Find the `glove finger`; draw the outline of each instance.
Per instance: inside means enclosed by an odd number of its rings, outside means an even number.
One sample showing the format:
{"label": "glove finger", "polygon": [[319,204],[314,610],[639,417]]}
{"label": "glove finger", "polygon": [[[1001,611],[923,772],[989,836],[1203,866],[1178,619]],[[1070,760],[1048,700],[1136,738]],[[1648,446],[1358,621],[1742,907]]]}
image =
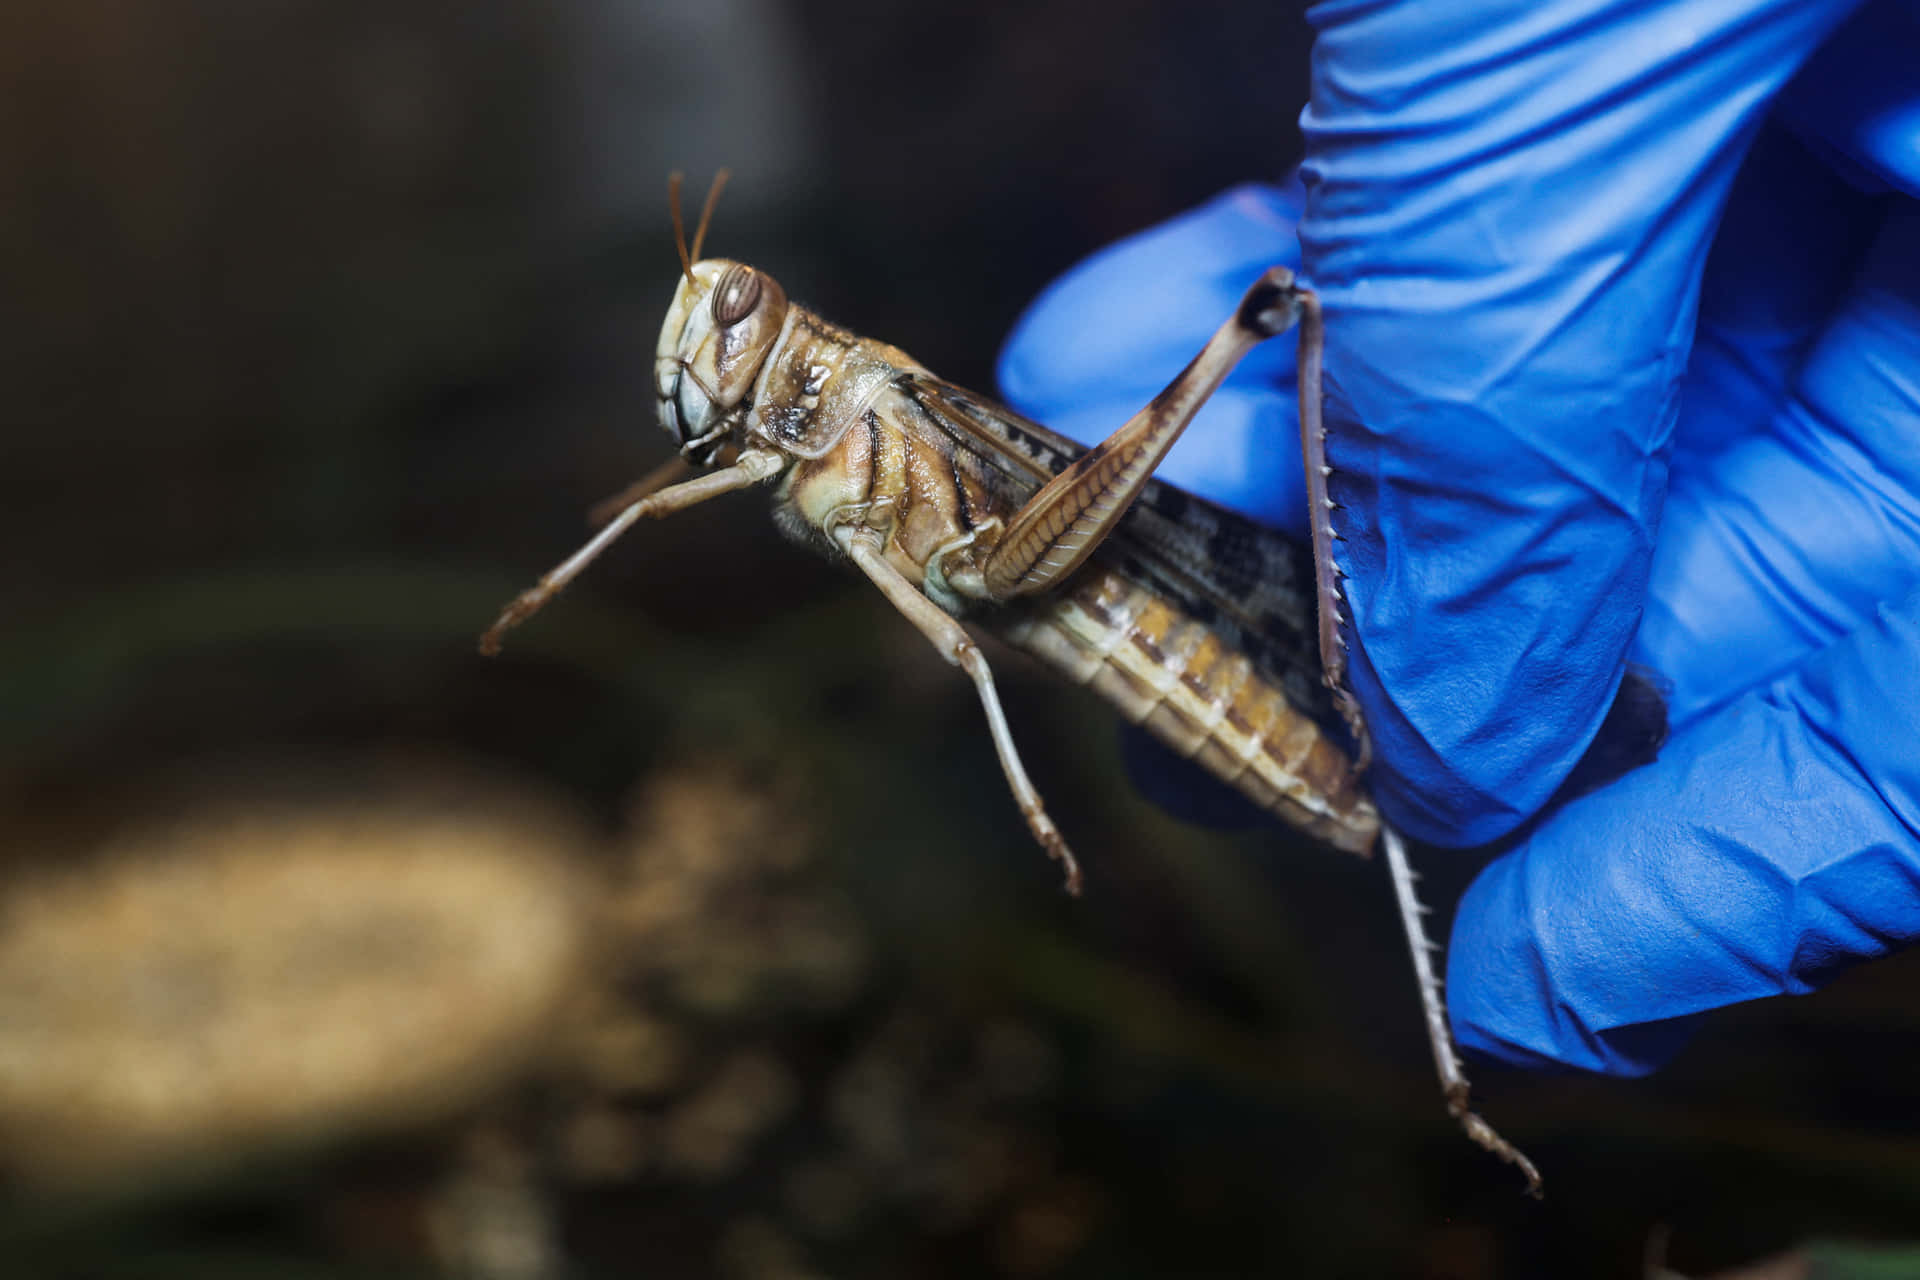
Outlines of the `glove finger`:
{"label": "glove finger", "polygon": [[1811,659],[1789,678],[1748,695],[1673,739],[1658,762],[1570,805],[1479,876],[1463,900],[1453,931],[1448,987],[1454,1030],[1467,1048],[1520,1065],[1559,1063],[1617,1074],[1640,1075],[1659,1067],[1683,1042],[1695,1015],[1726,1004],[1817,987],[1846,966],[1884,954],[1920,936],[1920,734],[1920,596],[1916,594]]}
{"label": "glove finger", "polygon": [[1325,6],[1307,115],[1309,204],[1301,228],[1308,272],[1327,306],[1330,457],[1348,587],[1353,680],[1380,748],[1374,786],[1385,810],[1411,834],[1442,843],[1480,843],[1508,832],[1544,804],[1582,755],[1609,708],[1639,616],[1667,474],[1663,460],[1693,325],[1701,265],[1740,157],[1765,104],[1848,9],[1844,3],[1784,5],[1765,0],[1596,6],[1587,0],[1514,0],[1504,5]]}
{"label": "glove finger", "polygon": [[1920,197],[1920,97],[1911,68],[1920,62],[1920,18],[1898,0],[1882,0],[1854,13],[1788,84],[1735,180],[1705,272],[1697,331],[1684,385],[1682,414],[1675,436],[1673,471],[1685,471],[1768,420],[1787,394],[1798,365],[1853,277],[1887,203],[1881,196],[1890,190]]}
{"label": "glove finger", "polygon": [[1634,658],[1671,682],[1671,717],[1680,724],[1791,668],[1920,584],[1920,378],[1920,204],[1901,199],[1872,239],[1857,280],[1797,375],[1791,399],[1772,414],[1769,427],[1673,478]]}
{"label": "glove finger", "polygon": [[[1233,310],[1253,278],[1274,264],[1298,265],[1298,244],[1294,232],[1300,197],[1297,185],[1278,187],[1240,186],[1185,214],[1103,250],[1053,283],[1018,321],[1001,355],[997,372],[1003,395],[1018,410],[1090,445],[1118,428],[1178,373]],[[1263,344],[1247,357],[1200,413],[1157,473],[1173,483],[1278,527],[1305,530],[1305,500],[1300,476],[1293,343],[1284,339]]]}
{"label": "glove finger", "polygon": [[1761,132],[1736,177],[1704,273],[1698,322],[1683,384],[1671,466],[1675,479],[1764,427],[1788,398],[1796,372],[1843,298],[1884,213],[1885,200],[1850,185],[1781,125],[1770,122]]}

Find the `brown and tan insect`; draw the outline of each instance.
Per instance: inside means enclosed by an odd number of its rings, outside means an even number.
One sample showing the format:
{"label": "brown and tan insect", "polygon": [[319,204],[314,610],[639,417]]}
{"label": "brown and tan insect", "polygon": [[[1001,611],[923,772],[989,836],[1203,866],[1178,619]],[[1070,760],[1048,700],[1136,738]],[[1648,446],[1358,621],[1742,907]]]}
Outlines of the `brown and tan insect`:
{"label": "brown and tan insect", "polygon": [[[1295,827],[1350,853],[1385,849],[1447,1105],[1476,1142],[1518,1166],[1537,1192],[1534,1166],[1469,1108],[1404,847],[1360,786],[1369,742],[1357,706],[1346,689],[1319,400],[1320,322],[1317,299],[1280,266],[1265,272],[1181,375],[1110,437],[1087,450],[981,396],[939,379],[899,349],[835,326],[790,300],[772,276],[738,261],[698,259],[722,175],[710,193],[690,251],[680,230],[677,174],[671,200],[683,274],[655,349],[655,381],[661,423],[680,446],[680,458],[607,504],[616,514],[591,541],[509,605],[480,641],[487,654],[640,518],[665,516],[733,490],[769,486],[776,524],[793,539],[855,567],[975,685],[1009,787],[1037,841],[1064,867],[1069,892],[1079,893],[1082,872],[1023,767],[984,655],[961,621],[975,622],[1112,702],[1122,713]],[[1311,558],[1281,536],[1150,477],[1203,402],[1250,349],[1299,323],[1301,416],[1314,542]],[[1325,729],[1338,718],[1357,746],[1358,764]]]}

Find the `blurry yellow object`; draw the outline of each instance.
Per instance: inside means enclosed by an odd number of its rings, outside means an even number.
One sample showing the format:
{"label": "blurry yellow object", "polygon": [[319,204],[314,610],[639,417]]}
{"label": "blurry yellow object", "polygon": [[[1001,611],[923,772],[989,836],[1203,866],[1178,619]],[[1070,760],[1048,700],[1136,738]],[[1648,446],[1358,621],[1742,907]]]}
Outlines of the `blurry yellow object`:
{"label": "blurry yellow object", "polygon": [[12,1173],[42,1184],[92,1181],[177,1161],[225,1157],[445,1114],[474,1100],[530,1058],[576,976],[587,927],[576,858],[584,843],[566,815],[472,784],[340,791],[290,802],[220,802],[128,827],[70,867],[13,871],[0,899],[0,1158]]}

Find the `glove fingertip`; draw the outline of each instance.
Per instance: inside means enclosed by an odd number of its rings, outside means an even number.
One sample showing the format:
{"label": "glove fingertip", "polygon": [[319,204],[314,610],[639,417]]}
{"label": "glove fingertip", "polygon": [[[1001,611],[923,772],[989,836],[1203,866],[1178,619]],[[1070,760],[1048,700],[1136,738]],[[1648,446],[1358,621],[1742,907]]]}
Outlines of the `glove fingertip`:
{"label": "glove fingertip", "polygon": [[[1606,951],[1632,935],[1609,931],[1603,923],[1568,919],[1569,895],[1561,885],[1542,891],[1539,872],[1529,865],[1531,850],[1523,849],[1500,858],[1479,875],[1459,905],[1449,946],[1447,980],[1449,1012],[1458,1043],[1469,1053],[1508,1065],[1535,1070],[1578,1070],[1623,1077],[1642,1077],[1662,1067],[1688,1042],[1697,1019],[1690,1016],[1603,1027],[1594,1026],[1595,1005],[1587,988],[1607,985]],[[1580,963],[1571,967],[1558,958],[1570,946]],[[1536,902],[1556,902],[1557,911],[1535,910]],[[1568,934],[1580,934],[1580,941],[1568,944]]]}
{"label": "glove fingertip", "polygon": [[1190,759],[1179,756],[1138,725],[1124,724],[1119,728],[1123,763],[1135,788],[1162,810],[1181,821],[1217,830],[1236,831],[1271,825],[1274,819],[1242,794]]}
{"label": "glove fingertip", "polygon": [[1119,389],[1158,391],[1143,371],[1157,370],[1170,359],[1177,370],[1227,315],[1257,272],[1276,263],[1298,266],[1299,250],[1294,228],[1302,204],[1297,184],[1284,188],[1252,183],[1234,187],[1204,204],[1095,253],[1046,286],[1015,323],[999,357],[997,374],[1002,393],[1021,410],[1043,416],[1049,409],[1094,396],[1111,396]]}

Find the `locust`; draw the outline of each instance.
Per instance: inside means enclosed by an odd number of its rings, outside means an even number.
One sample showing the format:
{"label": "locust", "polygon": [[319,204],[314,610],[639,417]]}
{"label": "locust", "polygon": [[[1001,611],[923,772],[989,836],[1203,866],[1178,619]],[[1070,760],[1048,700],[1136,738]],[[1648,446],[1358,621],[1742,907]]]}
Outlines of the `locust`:
{"label": "locust", "polygon": [[[1517,1167],[1536,1197],[1542,1182],[1533,1163],[1475,1112],[1452,1039],[1405,842],[1383,821],[1362,783],[1371,748],[1362,712],[1346,685],[1341,586],[1321,406],[1322,319],[1317,297],[1282,266],[1267,269],[1176,379],[1109,437],[1089,449],[932,373],[900,349],[837,326],[793,301],[771,274],[738,261],[700,258],[724,170],[711,187],[690,247],[680,213],[678,174],[668,192],[681,273],[655,349],[654,380],[660,423],[678,444],[678,457],[596,510],[605,523],[586,544],[511,602],[481,638],[482,653],[498,653],[502,635],[540,609],[632,526],[747,488],[770,489],[774,522],[792,540],[853,567],[974,684],[1006,782],[1034,838],[1063,869],[1068,893],[1080,893],[1083,872],[1024,768],[983,650],[966,628],[973,623],[1106,699],[1125,716],[1295,828],[1350,854],[1384,851],[1446,1106],[1474,1142]],[[1152,476],[1200,407],[1250,349],[1297,327],[1302,451],[1310,505],[1311,549]]]}

